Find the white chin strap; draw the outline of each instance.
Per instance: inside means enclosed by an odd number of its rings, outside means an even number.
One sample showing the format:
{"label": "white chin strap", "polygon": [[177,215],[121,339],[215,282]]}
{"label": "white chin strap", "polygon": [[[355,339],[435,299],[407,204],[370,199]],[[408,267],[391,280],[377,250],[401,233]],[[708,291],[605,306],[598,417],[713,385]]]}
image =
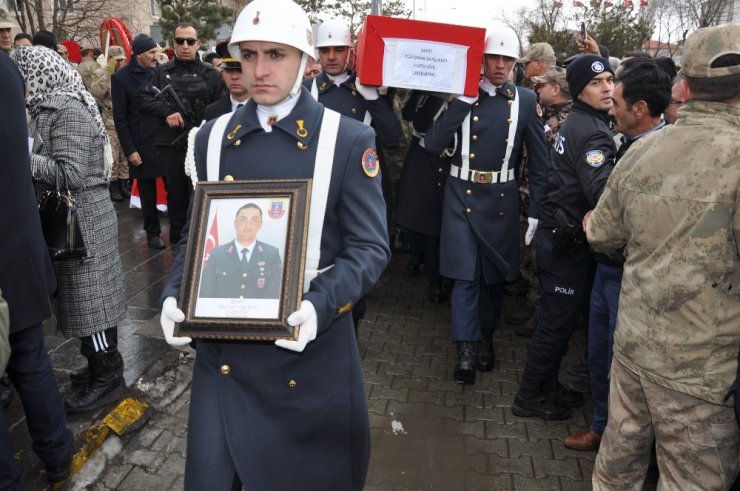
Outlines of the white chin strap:
{"label": "white chin strap", "polygon": [[290,97],[294,97],[300,93],[304,74],[305,70],[308,60],[308,55],[305,53],[303,53],[296,80],[292,89],[290,93]]}

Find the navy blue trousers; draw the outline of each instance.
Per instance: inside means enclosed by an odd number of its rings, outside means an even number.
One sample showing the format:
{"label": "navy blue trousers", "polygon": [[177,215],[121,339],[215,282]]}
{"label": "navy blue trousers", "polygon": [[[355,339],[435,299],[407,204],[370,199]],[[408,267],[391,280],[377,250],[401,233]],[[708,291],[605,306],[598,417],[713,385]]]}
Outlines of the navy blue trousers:
{"label": "navy blue trousers", "polygon": [[623,272],[624,268],[598,263],[591,295],[588,344],[588,363],[593,404],[591,430],[598,434],[602,435],[607,423],[608,415],[609,374],[612,358],[613,339],[617,321],[618,306]]}
{"label": "navy blue trousers", "polygon": [[480,257],[476,263],[476,274],[473,281],[456,280],[451,295],[451,320],[453,341],[457,342],[468,341],[478,341],[483,337],[490,337],[500,324],[503,300],[503,283],[490,285],[486,283],[482,271]]}
{"label": "navy blue trousers", "polygon": [[[58,467],[66,464],[71,459],[72,441],[72,433],[65,425],[65,414],[62,401],[45,346],[42,324],[34,326],[11,334],[9,339],[12,351],[6,370],[21,400],[25,413],[28,430],[32,440],[32,448],[47,467]],[[19,490],[25,488],[22,478],[22,472],[13,458],[14,450],[4,413],[0,408],[0,490]]]}

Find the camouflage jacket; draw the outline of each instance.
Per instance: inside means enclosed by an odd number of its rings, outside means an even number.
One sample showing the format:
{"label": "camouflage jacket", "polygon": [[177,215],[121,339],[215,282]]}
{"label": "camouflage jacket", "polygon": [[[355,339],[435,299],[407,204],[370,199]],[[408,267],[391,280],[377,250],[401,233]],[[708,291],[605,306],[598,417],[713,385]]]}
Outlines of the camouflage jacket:
{"label": "camouflage jacket", "polygon": [[740,342],[740,148],[740,109],[726,104],[694,101],[683,107],[678,122],[637,141],[615,167],[589,222],[587,233],[590,245],[600,252],[611,253],[626,245],[626,256],[614,345],[614,356],[638,375],[657,384],[715,404],[732,404],[723,401],[736,375]]}
{"label": "camouflage jacket", "polygon": [[548,152],[552,148],[560,132],[560,128],[570,112],[573,103],[570,101],[566,103],[555,105],[545,105],[543,108],[544,113],[543,118],[545,122],[545,136],[548,148]]}

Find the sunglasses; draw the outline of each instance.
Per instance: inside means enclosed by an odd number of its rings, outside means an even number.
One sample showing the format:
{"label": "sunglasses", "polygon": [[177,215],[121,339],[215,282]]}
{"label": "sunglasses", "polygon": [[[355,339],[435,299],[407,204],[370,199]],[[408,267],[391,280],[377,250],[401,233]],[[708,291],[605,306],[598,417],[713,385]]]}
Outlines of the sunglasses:
{"label": "sunglasses", "polygon": [[197,39],[193,38],[187,38],[175,37],[177,38],[173,38],[178,45],[183,45],[186,41],[189,46],[193,46],[197,41]]}

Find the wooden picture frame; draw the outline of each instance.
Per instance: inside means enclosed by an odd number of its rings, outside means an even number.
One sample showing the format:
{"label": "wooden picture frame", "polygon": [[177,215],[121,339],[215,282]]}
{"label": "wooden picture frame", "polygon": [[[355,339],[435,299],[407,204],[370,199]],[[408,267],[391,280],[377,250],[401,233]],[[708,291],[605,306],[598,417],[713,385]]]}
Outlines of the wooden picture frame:
{"label": "wooden picture frame", "polygon": [[297,339],[298,329],[287,324],[287,317],[299,307],[303,290],[308,227],[311,179],[297,180],[278,180],[199,182],[195,188],[179,303],[186,317],[176,328],[176,336],[233,340],[254,340]]}

